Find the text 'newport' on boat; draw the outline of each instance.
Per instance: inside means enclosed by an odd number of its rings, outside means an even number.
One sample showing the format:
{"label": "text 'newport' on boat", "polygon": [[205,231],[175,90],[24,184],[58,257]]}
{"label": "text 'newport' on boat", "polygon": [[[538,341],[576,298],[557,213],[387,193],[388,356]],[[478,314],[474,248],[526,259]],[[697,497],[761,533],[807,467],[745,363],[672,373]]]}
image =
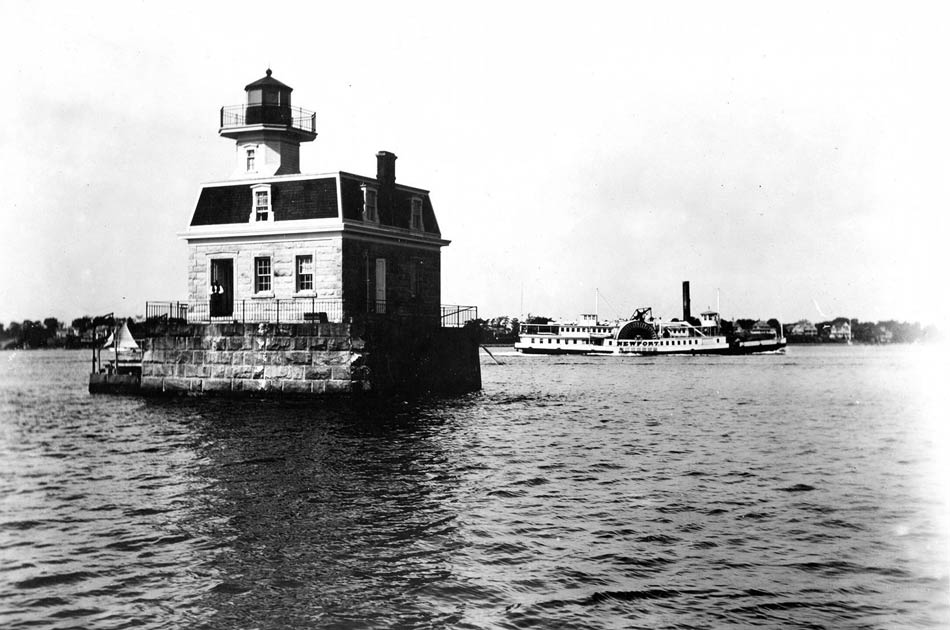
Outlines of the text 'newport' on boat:
{"label": "text 'newport' on boat", "polygon": [[690,313],[689,282],[683,282],[683,319],[663,320],[654,316],[650,307],[637,309],[629,319],[602,323],[596,314],[582,314],[577,322],[550,322],[543,324],[523,323],[515,349],[527,354],[603,354],[607,355],[714,354],[747,354],[785,351],[786,341],[780,324],[774,327],[765,322],[756,322],[749,330],[739,329],[722,321],[718,312],[708,310],[695,319]]}

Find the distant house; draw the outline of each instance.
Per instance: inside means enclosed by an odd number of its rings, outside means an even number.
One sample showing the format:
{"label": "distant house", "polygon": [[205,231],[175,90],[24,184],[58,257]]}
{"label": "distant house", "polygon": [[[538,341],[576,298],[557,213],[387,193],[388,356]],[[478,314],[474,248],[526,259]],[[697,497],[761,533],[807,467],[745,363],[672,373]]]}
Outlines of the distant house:
{"label": "distant house", "polygon": [[852,339],[852,334],[850,322],[839,322],[837,323],[832,323],[828,331],[828,337],[829,341],[838,342],[845,342],[850,343]]}
{"label": "distant house", "polygon": [[793,325],[789,331],[789,335],[793,337],[812,338],[817,338],[818,334],[818,328],[808,320],[803,319]]}
{"label": "distant house", "polygon": [[246,103],[222,108],[219,134],[236,142],[236,166],[229,180],[203,185],[189,226],[182,235],[189,249],[188,278],[189,302],[208,305],[212,320],[251,317],[266,311],[279,321],[282,313],[291,308],[313,317],[315,310],[335,321],[356,313],[399,314],[407,312],[440,316],[441,248],[450,243],[442,238],[428,190],[396,183],[396,155],[386,151],[376,153],[376,177],[342,172],[308,175],[299,173],[299,144],[316,139],[314,113],[291,106],[291,88],[272,77],[269,69],[267,76],[246,86]]}
{"label": "distant house", "polygon": [[75,327],[68,326],[64,326],[57,329],[54,334],[53,337],[58,344],[64,345],[69,340],[79,338],[79,333]]}
{"label": "distant house", "polygon": [[874,334],[874,341],[877,343],[892,343],[894,334],[887,328],[883,325],[880,325],[875,328]]}

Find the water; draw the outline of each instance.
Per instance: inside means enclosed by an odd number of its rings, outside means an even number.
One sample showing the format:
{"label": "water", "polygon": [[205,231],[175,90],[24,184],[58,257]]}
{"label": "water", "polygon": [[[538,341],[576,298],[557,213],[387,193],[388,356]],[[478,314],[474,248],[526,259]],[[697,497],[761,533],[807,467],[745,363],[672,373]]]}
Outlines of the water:
{"label": "water", "polygon": [[622,358],[527,357],[502,352],[500,366],[484,355],[482,394],[385,405],[91,397],[85,391],[88,356],[75,352],[0,352],[0,628],[750,628],[920,628],[950,626],[944,382],[933,364],[944,359],[931,347],[792,347],[786,356]]}

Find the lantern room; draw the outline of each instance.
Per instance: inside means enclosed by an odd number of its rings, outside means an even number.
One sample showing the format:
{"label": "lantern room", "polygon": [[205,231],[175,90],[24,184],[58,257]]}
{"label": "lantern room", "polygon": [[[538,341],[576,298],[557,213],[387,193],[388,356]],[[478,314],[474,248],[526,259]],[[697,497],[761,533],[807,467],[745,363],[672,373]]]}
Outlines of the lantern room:
{"label": "lantern room", "polygon": [[299,173],[299,143],[313,141],[316,137],[314,112],[291,106],[292,88],[272,77],[272,71],[268,68],[264,77],[245,86],[245,104],[221,107],[219,135],[236,141],[236,166],[231,178],[242,178],[295,174]]}
{"label": "lantern room", "polygon": [[266,76],[246,86],[246,99],[245,120],[247,124],[255,124],[259,123],[288,125],[292,123],[291,108],[291,98],[292,88],[273,78],[271,69],[267,68]]}

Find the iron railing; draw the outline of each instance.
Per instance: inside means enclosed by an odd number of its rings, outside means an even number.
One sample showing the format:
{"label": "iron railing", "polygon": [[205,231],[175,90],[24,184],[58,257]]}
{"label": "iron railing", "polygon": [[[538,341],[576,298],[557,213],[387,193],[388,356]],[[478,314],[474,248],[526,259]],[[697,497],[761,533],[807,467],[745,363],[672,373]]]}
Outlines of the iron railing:
{"label": "iron railing", "polygon": [[343,321],[342,300],[337,299],[298,298],[294,299],[256,299],[235,301],[230,305],[217,303],[213,300],[194,302],[146,302],[146,319],[170,319],[188,323],[226,323],[230,322],[247,323],[300,323],[339,322]]}
{"label": "iron railing", "polygon": [[441,305],[441,327],[462,327],[470,322],[478,319],[478,310],[476,306]]}
{"label": "iron railing", "polygon": [[248,125],[265,124],[284,125],[310,133],[315,133],[315,113],[298,107],[271,105],[250,106],[246,105],[234,105],[230,106],[223,106],[220,111],[220,129],[243,127]]}
{"label": "iron railing", "polygon": [[345,313],[342,299],[292,298],[288,299],[252,299],[235,301],[229,306],[212,300],[195,302],[175,301],[146,303],[146,320],[170,320],[185,323],[311,323],[342,322],[346,317],[367,314],[377,317],[435,319],[438,312],[441,327],[461,327],[478,318],[477,306],[441,305],[436,312],[433,307],[419,308],[398,307],[390,302],[370,302],[364,311],[357,313]]}

